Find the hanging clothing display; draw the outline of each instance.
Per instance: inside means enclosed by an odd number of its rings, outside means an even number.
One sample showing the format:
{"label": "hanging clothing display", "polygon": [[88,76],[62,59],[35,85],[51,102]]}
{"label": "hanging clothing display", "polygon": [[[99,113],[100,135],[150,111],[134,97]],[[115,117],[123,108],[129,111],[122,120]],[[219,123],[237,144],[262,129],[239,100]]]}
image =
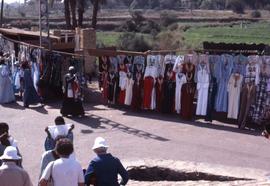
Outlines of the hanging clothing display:
{"label": "hanging clothing display", "polygon": [[245,56],[241,54],[238,55],[234,57],[233,69],[232,73],[237,73],[243,75],[241,76],[245,76],[246,72],[246,65],[248,62],[248,58]]}
{"label": "hanging clothing display", "polygon": [[183,84],[187,83],[187,82],[185,74],[181,73],[177,72],[179,73],[176,73],[176,85],[175,100],[175,111],[179,114],[180,114],[181,106],[181,91]]}
{"label": "hanging clothing display", "polygon": [[256,92],[256,88],[255,84],[250,82],[251,83],[246,83],[242,89],[241,96],[241,100],[240,111],[238,119],[238,124],[239,128],[244,129],[246,125],[247,119],[249,112],[250,107],[255,101]]}
{"label": "hanging clothing display", "polygon": [[209,87],[209,80],[210,76],[209,71],[208,59],[202,59],[200,63],[197,66],[196,78],[198,94],[197,105],[196,111],[196,115],[200,115],[205,116],[207,112],[208,93]]}
{"label": "hanging clothing display", "polygon": [[237,73],[233,73],[230,78],[229,80],[228,87],[228,92],[229,96],[228,101],[229,101],[228,106],[228,112],[227,116],[228,118],[237,119],[238,117],[239,108],[240,100],[240,96],[243,79],[243,77],[242,75]]}
{"label": "hanging clothing display", "polygon": [[166,74],[164,82],[164,97],[162,105],[162,109],[163,113],[170,113],[174,112],[174,108],[175,92],[175,86],[176,88],[175,79],[175,75],[172,69],[173,67],[174,66],[170,66],[167,71]]}
{"label": "hanging clothing display", "polygon": [[259,84],[260,72],[260,67],[258,60],[257,62],[255,61],[260,59],[258,58],[260,57],[254,56],[249,56],[248,59],[249,62],[248,63],[246,66],[245,81],[245,83],[247,83],[251,81],[252,81],[257,85]]}
{"label": "hanging clothing display", "polygon": [[264,109],[266,106],[268,93],[267,90],[267,85],[269,81],[270,75],[269,73],[270,69],[270,64],[268,65],[265,61],[261,66],[260,75],[259,80],[260,80],[258,85],[257,88],[256,98],[256,102],[254,106],[254,112],[253,110],[252,120],[256,123],[260,124],[261,119],[262,121],[262,117],[264,114]]}
{"label": "hanging clothing display", "polygon": [[108,83],[109,85],[108,80],[108,73],[109,72],[106,71],[102,72],[102,80],[101,78],[102,86],[102,95],[103,101],[106,105],[108,102]]}
{"label": "hanging clothing display", "polygon": [[4,64],[0,64],[0,104],[7,103],[9,103],[15,101],[15,98],[13,88],[10,77],[9,76],[10,73],[7,65]]}
{"label": "hanging clothing display", "polygon": [[225,54],[220,57],[220,61],[217,61],[217,69],[216,67],[217,73],[216,71],[217,77],[218,89],[215,107],[217,112],[227,112],[228,108],[228,96],[227,87],[230,76],[232,72],[233,66],[233,56]]}
{"label": "hanging clothing display", "polygon": [[181,95],[181,114],[182,118],[188,120],[192,119],[193,115],[193,102],[195,94],[196,89],[196,85],[194,81],[195,71],[195,65],[189,61],[183,64],[183,73],[185,74],[187,82],[182,86]]}

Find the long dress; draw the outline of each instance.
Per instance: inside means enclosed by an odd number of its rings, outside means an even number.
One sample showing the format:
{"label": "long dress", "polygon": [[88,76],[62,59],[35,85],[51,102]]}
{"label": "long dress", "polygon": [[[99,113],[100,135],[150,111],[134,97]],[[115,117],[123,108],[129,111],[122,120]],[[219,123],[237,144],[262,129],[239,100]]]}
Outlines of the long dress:
{"label": "long dress", "polygon": [[228,85],[229,98],[228,109],[228,113],[227,117],[229,118],[236,119],[238,118],[239,109],[240,99],[240,94],[243,80],[243,76],[239,74],[235,74],[235,73],[231,75]]}
{"label": "long dress", "polygon": [[141,75],[136,74],[136,77],[133,87],[132,100],[131,105],[134,110],[138,111],[142,108],[143,88],[143,81],[141,76],[143,75],[139,74]]}
{"label": "long dress", "polygon": [[242,89],[241,98],[241,100],[240,111],[238,119],[238,124],[239,128],[245,128],[248,115],[250,108],[251,105],[255,102],[256,90],[256,86],[253,84],[249,85],[247,82]]}
{"label": "long dress", "polygon": [[181,91],[183,84],[187,82],[185,74],[181,73],[177,73],[176,76],[176,83],[175,98],[175,111],[179,114],[180,114],[181,106]]}
{"label": "long dress", "polygon": [[119,71],[119,90],[120,88],[119,92],[118,103],[122,105],[124,105],[125,101],[126,94],[127,78],[127,73],[124,71]]}
{"label": "long dress", "polygon": [[218,90],[217,95],[215,106],[217,112],[227,112],[228,106],[228,95],[227,88],[228,82],[232,72],[233,68],[233,56],[225,54],[221,56],[221,60],[217,62],[218,67],[215,69],[218,70],[217,75]]}
{"label": "long dress", "polygon": [[146,76],[148,77],[145,77],[144,82],[144,92],[143,107],[145,109],[151,109],[151,107],[152,93],[154,86],[154,78],[150,76]]}
{"label": "long dress", "polygon": [[67,115],[78,116],[83,116],[84,114],[84,108],[83,108],[81,100],[79,99],[77,95],[79,90],[79,86],[77,82],[76,81],[76,76],[69,74],[68,73],[65,77],[65,93],[64,98],[60,112],[63,116],[69,116]]}
{"label": "long dress", "polygon": [[196,90],[196,85],[194,82],[195,69],[195,65],[191,63],[185,63],[183,66],[183,73],[187,74],[186,75],[187,83],[186,83],[182,86],[181,93],[182,94],[181,99],[181,114],[182,118],[187,120],[191,120],[193,116],[193,102]]}
{"label": "long dress", "polygon": [[0,104],[5,103],[9,103],[15,101],[15,98],[13,88],[10,77],[9,76],[9,71],[7,66],[5,65],[0,65]]}
{"label": "long dress", "polygon": [[134,82],[134,80],[130,77],[131,78],[127,78],[126,88],[125,97],[125,105],[131,105],[132,97],[132,93]]}
{"label": "long dress", "polygon": [[205,116],[207,112],[208,91],[209,87],[209,73],[206,68],[208,67],[204,64],[199,64],[201,65],[198,65],[199,70],[197,72],[197,83],[198,97],[196,111],[196,115],[198,115]]}
{"label": "long dress", "polygon": [[33,84],[33,81],[31,75],[30,69],[25,69],[24,72],[24,79],[23,77],[24,85],[24,91],[23,98],[24,106],[27,107],[32,104],[37,104],[41,102],[41,100],[37,93],[35,88]]}
{"label": "long dress", "polygon": [[161,112],[162,110],[162,105],[164,97],[164,81],[162,76],[159,77],[159,79],[158,77],[155,85],[156,89],[156,107],[157,111]]}

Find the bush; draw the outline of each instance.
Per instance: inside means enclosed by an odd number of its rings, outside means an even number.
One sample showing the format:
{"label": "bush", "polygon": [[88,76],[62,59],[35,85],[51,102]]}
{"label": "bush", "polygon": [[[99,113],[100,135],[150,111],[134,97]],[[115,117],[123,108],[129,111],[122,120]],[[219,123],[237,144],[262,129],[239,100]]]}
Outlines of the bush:
{"label": "bush", "polygon": [[166,12],[162,13],[160,15],[160,21],[162,26],[166,27],[178,21],[177,20],[177,19],[174,15],[166,13]]}
{"label": "bush", "polygon": [[251,17],[254,18],[260,18],[261,16],[261,12],[257,10],[255,10],[251,12]]}
{"label": "bush", "polygon": [[169,28],[170,31],[174,31],[178,29],[178,24],[176,23],[174,23],[170,25]]}
{"label": "bush", "polygon": [[128,50],[133,51],[144,52],[152,49],[151,45],[145,40],[143,35],[139,35],[134,33],[129,33],[127,32],[121,35],[120,36],[118,40],[118,47],[123,50]]}
{"label": "bush", "polygon": [[245,5],[244,4],[241,0],[229,0],[227,6],[227,8],[232,9],[230,10],[234,10],[232,11],[239,14],[243,14],[244,12]]}

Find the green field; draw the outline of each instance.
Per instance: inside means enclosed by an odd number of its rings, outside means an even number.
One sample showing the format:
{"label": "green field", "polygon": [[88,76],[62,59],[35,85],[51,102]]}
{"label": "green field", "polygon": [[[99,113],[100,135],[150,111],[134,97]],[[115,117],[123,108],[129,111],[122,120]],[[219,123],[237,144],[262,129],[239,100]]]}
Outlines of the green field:
{"label": "green field", "polygon": [[184,32],[183,35],[185,39],[184,41],[185,45],[187,45],[192,48],[199,48],[201,47],[201,43],[205,41],[214,42],[237,43],[247,43],[249,44],[254,43],[258,44],[262,43],[266,44],[270,44],[270,23],[268,22],[264,22],[260,23],[244,24],[241,28],[241,25],[236,25],[231,27],[227,26],[209,27],[193,27]]}
{"label": "green field", "polygon": [[[182,33],[184,40],[184,44],[185,48],[197,49],[202,47],[202,43],[205,41],[214,42],[237,43],[254,43],[258,44],[262,43],[266,44],[270,44],[270,22],[262,22],[258,23],[255,23],[239,25],[229,26],[220,26],[212,27],[202,26],[202,23],[192,24],[191,28]],[[97,32],[97,42],[102,43],[106,46],[117,46],[118,37],[123,33],[119,32]],[[148,42],[153,43],[153,40],[151,36],[146,34],[143,34]]]}

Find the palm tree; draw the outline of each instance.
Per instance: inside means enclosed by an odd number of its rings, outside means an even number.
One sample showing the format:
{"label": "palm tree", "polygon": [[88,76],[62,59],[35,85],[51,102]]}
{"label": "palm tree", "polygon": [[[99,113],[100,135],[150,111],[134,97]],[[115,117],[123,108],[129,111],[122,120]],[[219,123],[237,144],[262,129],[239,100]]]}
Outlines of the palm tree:
{"label": "palm tree", "polygon": [[95,30],[96,29],[97,21],[97,14],[100,7],[102,5],[107,3],[107,0],[91,0],[92,5],[93,3],[93,7],[92,22],[92,26]]}

